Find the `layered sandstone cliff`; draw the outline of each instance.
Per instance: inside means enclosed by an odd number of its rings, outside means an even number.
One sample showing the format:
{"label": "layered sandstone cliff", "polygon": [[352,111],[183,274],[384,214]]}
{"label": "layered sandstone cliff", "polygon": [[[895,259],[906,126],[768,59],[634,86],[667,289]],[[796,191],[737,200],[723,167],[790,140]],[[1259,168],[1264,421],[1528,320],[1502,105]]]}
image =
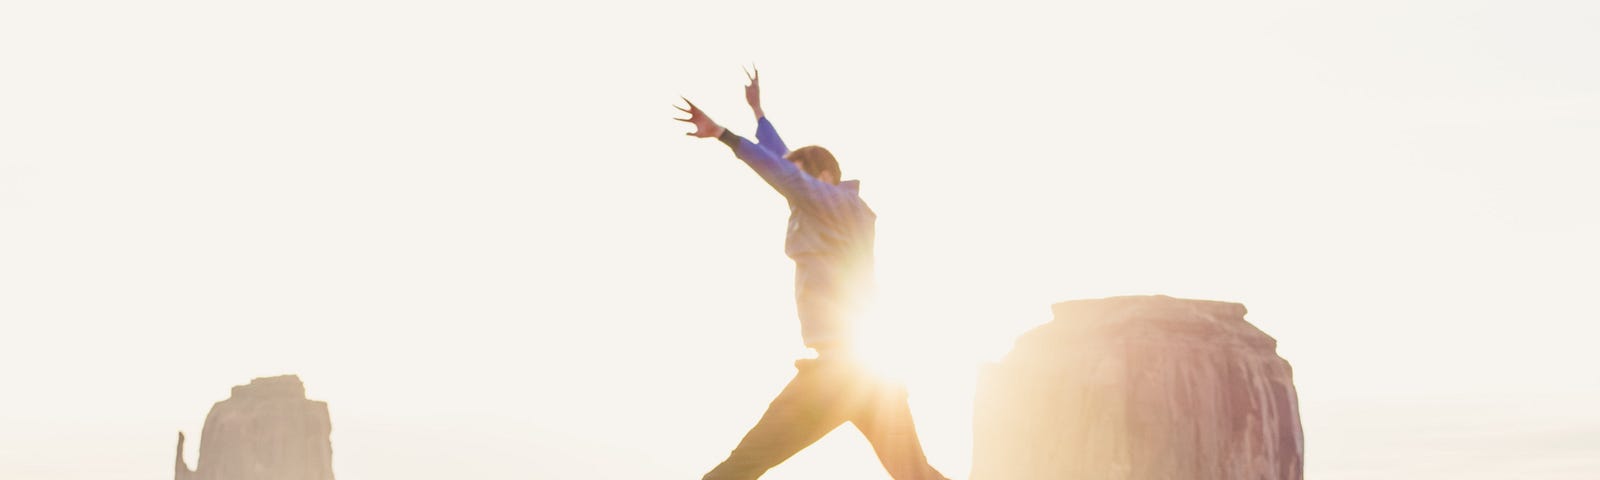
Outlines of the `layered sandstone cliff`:
{"label": "layered sandstone cliff", "polygon": [[1304,444],[1290,365],[1276,354],[1276,341],[1243,319],[1247,309],[1239,304],[1148,295],[1065,302],[1054,305],[1054,320],[1023,335],[1009,355],[982,372],[975,406],[973,480],[1091,479],[1096,480],[1302,480]]}
{"label": "layered sandstone cliff", "polygon": [[184,435],[180,432],[175,467],[175,480],[333,480],[330,418],[326,402],[306,400],[304,386],[296,375],[252,379],[249,385],[234,386],[230,398],[216,403],[206,418],[196,469],[190,471],[183,458]]}

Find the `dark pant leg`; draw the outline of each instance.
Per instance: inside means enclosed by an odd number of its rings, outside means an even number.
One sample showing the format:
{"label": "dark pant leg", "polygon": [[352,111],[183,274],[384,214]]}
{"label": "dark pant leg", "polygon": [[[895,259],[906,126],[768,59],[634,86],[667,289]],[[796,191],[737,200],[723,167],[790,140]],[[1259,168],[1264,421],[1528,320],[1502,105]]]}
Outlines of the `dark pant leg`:
{"label": "dark pant leg", "polygon": [[928,463],[913,424],[905,389],[899,385],[877,380],[866,380],[871,383],[870,395],[851,420],[870,442],[882,464],[894,480],[948,480]]}
{"label": "dark pant leg", "polygon": [[799,370],[794,378],[772,402],[763,416],[747,434],[726,460],[704,476],[702,480],[754,480],[772,468],[818,440],[850,418],[853,412],[845,408],[845,404],[838,401],[841,396],[849,396],[847,387],[839,383],[837,369],[832,366],[803,361],[796,364]]}

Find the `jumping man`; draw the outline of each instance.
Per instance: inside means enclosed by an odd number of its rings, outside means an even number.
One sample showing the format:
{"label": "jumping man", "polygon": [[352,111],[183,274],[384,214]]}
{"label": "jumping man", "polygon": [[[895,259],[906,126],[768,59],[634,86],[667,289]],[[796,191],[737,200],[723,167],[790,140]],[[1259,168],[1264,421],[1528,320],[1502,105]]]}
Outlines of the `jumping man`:
{"label": "jumping man", "polygon": [[866,372],[853,356],[851,321],[872,280],[875,215],[858,196],[859,181],[841,181],[840,168],[830,151],[816,145],[789,151],[761,109],[758,70],[745,88],[746,98],[757,120],[756,143],[724,129],[686,99],[688,119],[677,119],[695,125],[689,136],[719,139],[787,200],[790,210],[784,253],[796,262],[795,296],[804,344],[817,353],[816,358],[797,360],[797,373],[725,461],[704,476],[702,480],[754,480],[848,420],[867,437],[886,470],[896,480],[948,480],[928,464],[915,431],[903,387],[881,380]]}

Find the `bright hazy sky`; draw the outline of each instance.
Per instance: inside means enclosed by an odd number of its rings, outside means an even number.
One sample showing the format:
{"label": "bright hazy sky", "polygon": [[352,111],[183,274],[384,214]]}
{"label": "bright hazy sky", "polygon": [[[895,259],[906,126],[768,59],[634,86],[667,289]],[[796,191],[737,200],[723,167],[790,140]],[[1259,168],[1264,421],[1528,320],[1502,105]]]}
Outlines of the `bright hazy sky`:
{"label": "bright hazy sky", "polygon": [[[1600,61],[1600,7],[1585,1],[1260,1],[904,3],[895,7],[821,1],[780,8],[749,2],[7,2],[0,10],[0,479],[15,480],[167,479],[177,429],[198,436],[207,408],[252,377],[296,372],[333,413],[335,468],[340,480],[450,478],[696,478],[724,457],[792,374],[791,360],[802,354],[791,298],[792,266],[781,254],[785,203],[716,141],[687,138],[670,105],[684,94],[738,133],[752,133],[739,65],[760,65],[768,112],[791,145],[825,144],[879,215],[879,334],[910,386],[919,429],[935,467],[964,479],[970,466],[972,386],[979,364],[1002,356],[1015,336],[1048,319],[1050,303],[1074,298],[1154,293],[1242,302],[1295,368],[1308,446],[1307,476],[1319,479],[1592,479],[1600,468],[1600,328],[1593,300],[1600,287]],[[845,427],[765,478],[886,479],[861,436]]]}

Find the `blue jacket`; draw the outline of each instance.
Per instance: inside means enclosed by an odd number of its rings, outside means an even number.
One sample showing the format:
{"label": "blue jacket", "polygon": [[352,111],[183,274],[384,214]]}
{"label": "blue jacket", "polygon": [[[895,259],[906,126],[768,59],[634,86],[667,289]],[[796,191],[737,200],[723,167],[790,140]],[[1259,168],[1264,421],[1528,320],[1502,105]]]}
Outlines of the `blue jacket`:
{"label": "blue jacket", "polygon": [[729,134],[724,134],[723,141],[764,180],[788,200],[790,213],[784,253],[796,262],[796,299],[803,339],[808,347],[841,346],[848,344],[851,336],[851,318],[867,295],[872,281],[875,213],[858,197],[859,182],[854,180],[831,184],[812,177],[784,158],[790,151],[767,118],[759,118],[756,134],[757,143]]}

